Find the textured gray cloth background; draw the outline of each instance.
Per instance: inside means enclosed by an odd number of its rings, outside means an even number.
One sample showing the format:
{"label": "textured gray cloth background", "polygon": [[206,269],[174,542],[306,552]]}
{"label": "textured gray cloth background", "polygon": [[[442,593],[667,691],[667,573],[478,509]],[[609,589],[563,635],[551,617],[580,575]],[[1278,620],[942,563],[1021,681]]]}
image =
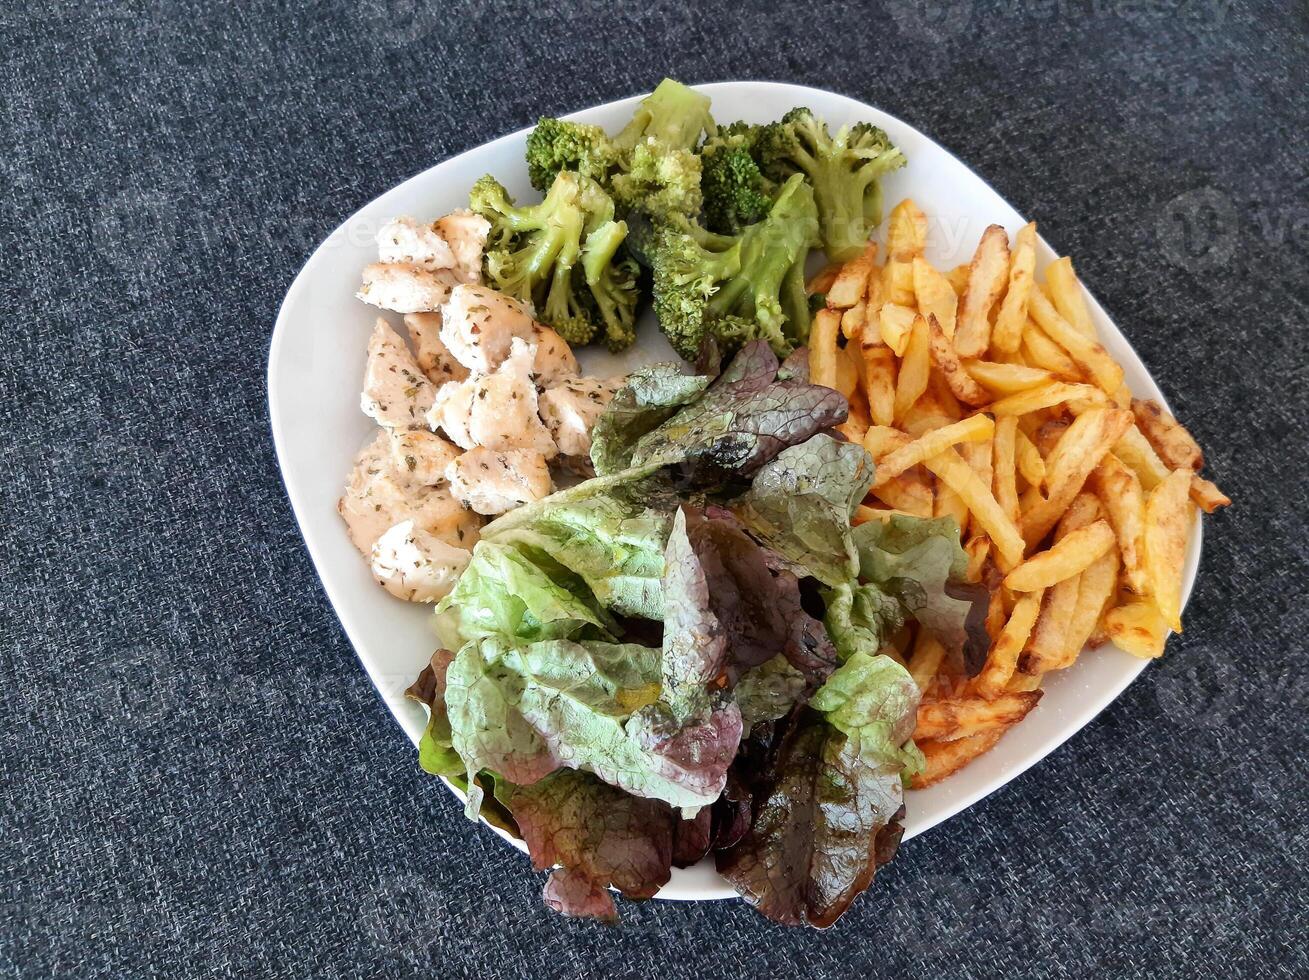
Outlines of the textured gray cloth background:
{"label": "textured gray cloth background", "polygon": [[[1236,0],[894,0],[883,5],[559,4],[384,0],[305,3],[6,5],[0,16],[0,296],[0,552],[3,556],[0,763],[0,971],[13,976],[945,976],[1306,976],[1306,509],[1306,323],[1309,319],[1309,4]],[[1212,473],[1237,506],[1208,522],[1205,560],[1183,638],[1105,713],[1042,766],[907,847],[838,926],[823,934],[777,929],[740,903],[625,905],[618,929],[556,919],[539,902],[541,879],[518,854],[463,819],[452,796],[417,770],[414,752],[366,680],[317,583],[282,490],[267,426],[264,358],[280,297],[315,244],[363,202],[436,161],[550,114],[649,89],[665,73],[691,82],[759,77],[803,82],[862,98],[910,121],[962,156],[1064,251],[1128,334],[1208,453]]]}

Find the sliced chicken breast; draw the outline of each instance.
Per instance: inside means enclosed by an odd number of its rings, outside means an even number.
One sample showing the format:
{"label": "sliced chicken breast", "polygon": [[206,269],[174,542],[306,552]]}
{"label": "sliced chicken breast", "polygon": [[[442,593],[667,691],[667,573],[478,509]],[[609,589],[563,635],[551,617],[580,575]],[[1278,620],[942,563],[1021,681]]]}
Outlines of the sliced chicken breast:
{"label": "sliced chicken breast", "polygon": [[436,395],[436,389],[420,368],[404,341],[384,319],[378,318],[369,341],[367,363],[361,400],[361,410],[383,426],[403,428],[422,425]]}
{"label": "sliced chicken breast", "polygon": [[541,393],[539,397],[539,413],[561,454],[568,456],[589,456],[591,445],[591,430],[618,388],[622,386],[622,380],[580,377],[565,380]]}
{"label": "sliced chicken breast", "polygon": [[482,259],[490,224],[486,219],[466,209],[459,209],[435,221],[435,228],[449,244],[455,257],[455,268],[463,282],[476,284],[482,281],[481,271]]}
{"label": "sliced chicken breast", "polygon": [[551,478],[545,456],[538,452],[521,449],[500,451],[479,447],[463,454],[450,463],[446,471],[451,491],[455,497],[477,513],[487,515],[501,514],[517,506],[547,496],[552,490]]}
{"label": "sliced chicken breast", "polygon": [[457,281],[450,270],[429,271],[419,266],[405,263],[374,263],[365,267],[362,274],[362,285],[356,296],[365,303],[398,313],[425,312],[439,310],[449,297],[451,289]]}
{"label": "sliced chicken breast", "polygon": [[453,356],[475,373],[492,373],[509,355],[514,338],[532,343],[537,348],[533,370],[538,385],[547,386],[578,373],[578,364],[566,342],[554,331],[536,322],[526,306],[505,295],[483,286],[461,285],[455,287],[442,311],[441,339]]}
{"label": "sliced chicken breast", "polygon": [[371,565],[374,577],[388,592],[403,600],[414,602],[436,602],[449,593],[471,558],[469,550],[452,545],[440,538],[417,527],[413,520],[407,520],[390,528],[378,538],[371,551]]}
{"label": "sliced chicken breast", "polygon": [[410,216],[400,216],[385,224],[377,236],[378,253],[380,261],[387,264],[408,264],[429,271],[440,269],[453,269],[458,262],[451,246],[441,232],[432,224],[422,224]]}
{"label": "sliced chicken breast", "polygon": [[420,485],[437,485],[445,481],[444,471],[448,464],[462,451],[434,432],[423,429],[405,430],[395,429],[390,431],[390,457],[392,466],[409,480]]}
{"label": "sliced chicken breast", "polygon": [[530,374],[535,348],[518,338],[513,338],[510,354],[493,373],[473,376],[462,382],[450,382],[440,389],[427,419],[432,429],[441,428],[452,442],[468,451],[483,446],[494,450],[527,449],[551,459],[558,451],[538,413],[538,395]]}
{"label": "sliced chicken breast", "polygon": [[404,320],[418,365],[431,381],[439,386],[450,380],[462,380],[468,377],[469,370],[456,360],[440,339],[442,320],[440,312],[406,313]]}

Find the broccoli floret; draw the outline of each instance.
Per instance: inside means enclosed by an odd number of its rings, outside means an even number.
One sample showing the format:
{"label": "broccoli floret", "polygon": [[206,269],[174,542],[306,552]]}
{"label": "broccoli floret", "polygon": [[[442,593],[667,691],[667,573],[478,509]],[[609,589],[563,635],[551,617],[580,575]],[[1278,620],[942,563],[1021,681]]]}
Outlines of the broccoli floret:
{"label": "broccoli floret", "polygon": [[715,340],[725,355],[752,339],[763,338],[782,356],[808,339],[809,316],[803,281],[804,263],[810,247],[818,241],[818,221],[812,189],[798,173],[784,183],[765,218],[734,235],[715,234],[690,221],[671,222],[655,228],[647,253],[653,267],[655,308],[661,329],[680,356],[694,360],[706,338]]}
{"label": "broccoli floret", "polygon": [[847,261],[860,253],[881,219],[881,196],[878,177],[904,165],[905,159],[882,129],[865,123],[842,128],[832,137],[825,123],[804,107],[789,111],[779,122],[763,127],[756,145],[756,156],[765,175],[777,181],[796,173],[803,173],[813,185],[824,247],[830,261]]}
{"label": "broccoli floret", "polygon": [[714,134],[715,127],[710,111],[711,99],[674,80],[665,78],[650,95],[641,101],[629,122],[612,141],[621,152],[630,151],[639,143],[652,139],[676,149],[692,150],[698,144],[702,133]]}
{"label": "broccoli floret", "polygon": [[526,159],[530,181],[533,187],[543,192],[547,191],[560,171],[573,171],[603,184],[616,161],[616,150],[607,135],[600,126],[546,117],[542,117],[526,141]]}
{"label": "broccoli floret", "polygon": [[470,193],[470,208],[491,222],[484,258],[485,276],[497,289],[534,306],[541,320],[554,328],[571,344],[586,344],[601,335],[611,350],[619,350],[633,342],[637,294],[634,264],[621,248],[627,232],[626,222],[614,220],[614,202],[596,181],[566,170],[556,176],[541,204],[517,207],[503,186],[488,174],[475,183]]}
{"label": "broccoli floret", "polygon": [[714,232],[732,233],[763,218],[770,208],[776,185],[762,174],[753,155],[760,128],[739,122],[720,129],[716,135],[707,139],[701,149],[701,185],[706,226]]}
{"label": "broccoli floret", "polygon": [[701,209],[701,159],[695,151],[703,133],[713,134],[716,130],[709,111],[710,99],[673,80],[665,79],[638,107],[629,123],[612,141],[616,159],[611,185],[617,204],[625,211],[635,211],[660,222],[698,215]]}

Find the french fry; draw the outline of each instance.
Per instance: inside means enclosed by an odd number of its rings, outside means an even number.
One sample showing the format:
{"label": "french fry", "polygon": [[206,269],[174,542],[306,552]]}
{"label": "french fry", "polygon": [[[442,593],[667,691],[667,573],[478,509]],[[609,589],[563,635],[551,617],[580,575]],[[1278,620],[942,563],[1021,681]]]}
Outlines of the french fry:
{"label": "french fry", "polygon": [[1042,486],[1046,479],[1046,466],[1043,458],[1035,445],[1020,427],[1016,433],[1015,440],[1018,471],[1030,487],[1038,488]]}
{"label": "french fry", "polygon": [[993,543],[1003,563],[1010,567],[1022,561],[1024,550],[1022,535],[997,502],[991,491],[952,447],[928,459],[925,464],[939,479],[963,498],[971,514],[975,517]]}
{"label": "french fry", "polygon": [[887,220],[887,250],[889,259],[907,263],[911,265],[914,258],[923,255],[925,249],[928,230],[928,220],[926,216],[913,200],[906,198],[897,205],[890,213]]}
{"label": "french fry", "polygon": [[1114,453],[1130,468],[1136,473],[1145,491],[1151,491],[1168,476],[1169,471],[1137,426],[1133,425],[1127,429],[1113,449]]}
{"label": "french fry", "polygon": [[894,403],[894,420],[903,419],[908,411],[927,388],[930,371],[930,338],[927,325],[921,316],[915,316],[898,373]]}
{"label": "french fry", "polygon": [[992,438],[983,440],[966,442],[959,444],[958,449],[961,455],[981,481],[983,485],[989,488],[993,486],[993,432]]}
{"label": "french fry", "polygon": [[918,517],[932,517],[934,510],[934,492],[926,480],[914,474],[903,474],[871,491],[875,497],[890,507]]}
{"label": "french fry", "polygon": [[984,532],[979,532],[970,537],[964,545],[964,549],[968,559],[965,575],[966,581],[974,583],[981,582],[986,562],[990,555],[992,544]]}
{"label": "french fry", "polygon": [[1063,256],[1045,269],[1045,284],[1055,308],[1072,326],[1085,336],[1094,339],[1096,334],[1085,299],[1085,293],[1073,270],[1072,259]]}
{"label": "french fry", "polygon": [[1124,381],[1123,370],[1097,341],[1081,333],[1060,315],[1039,285],[1034,285],[1031,291],[1029,306],[1031,317],[1046,334],[1066,351],[1070,356],[1104,392],[1111,394],[1116,393]]}
{"label": "french fry", "polygon": [[[1102,408],[1089,411],[1077,417],[1060,438],[1050,457],[1047,475],[1048,497],[1040,498],[1039,492],[1031,489],[1024,495],[1023,536],[1029,546],[1034,545],[1044,537],[1082,489],[1090,473],[1131,423],[1131,414],[1125,410]],[[1028,495],[1035,492],[1039,499],[1029,500]]]}
{"label": "french fry", "polygon": [[887,345],[878,343],[865,343],[860,346],[864,367],[864,384],[872,422],[880,426],[888,426],[893,422],[896,392],[896,365],[894,353]]}
{"label": "french fry", "polygon": [[1198,476],[1192,476],[1191,481],[1190,495],[1193,502],[1207,514],[1212,513],[1221,507],[1230,506],[1231,501],[1213,482]]}
{"label": "french fry", "polygon": [[915,298],[918,310],[926,317],[936,316],[947,338],[953,338],[955,334],[958,299],[957,295],[947,279],[924,259],[920,256],[913,259],[913,275]]}
{"label": "french fry", "polygon": [[1019,349],[1028,314],[1029,299],[1035,268],[1035,245],[1036,223],[1029,223],[1017,232],[1008,275],[1008,286],[1000,306],[990,338],[990,345],[997,350],[1012,354]]}
{"label": "french fry", "polygon": [[893,302],[900,305],[913,305],[915,301],[913,286],[913,275],[912,262],[889,259],[882,268],[881,293],[885,302]]}
{"label": "french fry", "polygon": [[963,357],[973,358],[981,356],[989,346],[991,330],[989,315],[1005,286],[1009,264],[1009,247],[1007,233],[1000,225],[991,225],[984,232],[971,263],[968,285],[959,304],[954,341],[956,348]]}
{"label": "french fry", "polygon": [[995,697],[1003,692],[1014,673],[1018,657],[1027,642],[1041,607],[1043,592],[1037,591],[1020,595],[1008,619],[988,654],[988,659],[976,682],[978,693],[985,697]]}
{"label": "french fry", "polygon": [[925,742],[919,747],[923,754],[925,762],[923,769],[910,778],[910,789],[925,789],[939,782],[963,768],[969,763],[995,746],[1007,729],[994,729],[982,734],[950,741],[937,741]]}
{"label": "french fry", "polygon": [[1020,349],[1023,356],[1029,365],[1049,371],[1057,377],[1074,382],[1082,380],[1082,373],[1079,367],[1067,353],[1037,326],[1029,320],[1027,327],[1024,331]]}
{"label": "french fry", "polygon": [[932,431],[892,452],[879,461],[873,487],[877,487],[914,466],[961,442],[975,442],[988,439],[994,434],[994,423],[987,415],[972,415],[956,423]]}
{"label": "french fry", "polygon": [[1136,419],[1136,426],[1154,449],[1162,462],[1169,470],[1188,469],[1198,472],[1203,466],[1203,454],[1201,448],[1191,435],[1176,419],[1153,400],[1132,399],[1131,407]]}
{"label": "french fry", "polygon": [[934,506],[934,517],[953,517],[961,533],[967,528],[969,513],[966,505],[961,497],[951,488],[943,484],[937,488]]}
{"label": "french fry", "polygon": [[[861,444],[868,429],[870,422],[866,400],[860,397],[850,398],[850,405],[849,414],[846,421],[835,428],[841,432],[852,442]],[[856,392],[856,396],[860,393]]]}
{"label": "french fry", "polygon": [[949,741],[973,736],[997,729],[1005,730],[1021,720],[1040,700],[1041,692],[1031,692],[1026,694],[1002,693],[991,699],[976,697],[953,698],[920,703],[913,738],[917,740],[938,740]]}
{"label": "french fry", "polygon": [[1051,372],[1018,364],[979,360],[964,361],[964,368],[974,380],[990,391],[1002,396],[1013,394],[1052,383],[1055,379]]}
{"label": "french fry", "polygon": [[1107,604],[1113,599],[1117,583],[1120,563],[1118,549],[1112,545],[1105,553],[1083,571],[1079,577],[1077,602],[1070,620],[1063,659],[1058,663],[1058,668],[1066,668],[1074,663],[1094,633]]}
{"label": "french fry", "polygon": [[1043,552],[1033,555],[1007,574],[1004,581],[1005,587],[1017,592],[1029,592],[1046,589],[1065,579],[1081,574],[1115,546],[1116,539],[1113,529],[1107,521],[1099,520],[1067,535]]}
{"label": "french fry", "polygon": [[1076,609],[1079,590],[1078,577],[1062,580],[1045,592],[1040,611],[1024,649],[1019,655],[1016,668],[1019,673],[1031,675],[1043,674],[1062,662],[1074,613]]}
{"label": "french fry", "polygon": [[978,406],[990,401],[990,396],[964,369],[958,354],[935,314],[929,314],[928,321],[930,336],[930,349],[932,360],[944,377],[952,393],[960,400],[972,406]]}
{"label": "french fry", "polygon": [[877,244],[870,242],[860,256],[845,263],[839,270],[835,278],[826,291],[826,305],[832,308],[841,309],[853,307],[863,299],[866,293],[868,278],[875,266],[877,253]]}
{"label": "french fry", "polygon": [[874,266],[868,277],[864,303],[866,310],[867,321],[876,324],[879,312],[883,304],[883,269]]}
{"label": "french fry", "polygon": [[1175,632],[1182,632],[1180,615],[1183,572],[1191,513],[1189,495],[1191,474],[1189,470],[1177,469],[1150,493],[1145,508],[1145,567],[1153,598],[1166,624]]}
{"label": "french fry", "polygon": [[929,388],[920,402],[929,401],[944,414],[948,416],[950,422],[957,421],[973,411],[971,405],[966,412],[964,407],[951,389],[949,383],[938,369],[932,372],[929,383]]}
{"label": "french fry", "polygon": [[909,671],[920,691],[925,693],[938,672],[945,653],[944,647],[929,630],[920,627],[909,663]]}
{"label": "french fry", "polygon": [[902,432],[889,426],[876,424],[869,428],[863,440],[864,447],[876,461],[880,461],[883,457],[907,444],[912,441],[910,437]]}
{"label": "french fry", "polygon": [[846,348],[837,348],[835,359],[836,377],[835,388],[843,394],[848,400],[852,398],[858,386],[864,362],[857,347],[849,344]]}
{"label": "french fry", "polygon": [[1043,681],[1044,673],[1027,674],[1016,672],[1011,678],[1006,690],[1016,692],[1030,691],[1038,689]]}
{"label": "french fry", "polygon": [[997,502],[1016,527],[1020,517],[1016,478],[1017,471],[1016,442],[1018,433],[1016,416],[1002,416],[997,419],[992,445],[993,456],[992,481],[993,491]]}
{"label": "french fry", "polygon": [[842,264],[834,263],[826,266],[811,278],[806,286],[806,291],[808,295],[825,294],[830,287],[834,283],[842,268]]}
{"label": "french fry", "polygon": [[1104,619],[1104,627],[1109,640],[1125,652],[1144,659],[1152,659],[1162,656],[1169,632],[1167,624],[1153,601],[1146,599],[1135,599],[1117,606],[1106,613]]}
{"label": "french fry", "polygon": [[953,268],[944,274],[947,279],[958,296],[962,296],[967,287],[971,267],[971,263],[963,263]]}
{"label": "french fry", "polygon": [[1116,535],[1123,568],[1123,577],[1128,590],[1142,595],[1148,588],[1144,564],[1144,496],[1140,481],[1136,474],[1111,452],[1105,455],[1091,474],[1088,482],[1091,489],[1098,496]]}
{"label": "french fry", "polygon": [[813,384],[837,389],[837,338],[839,330],[840,316],[835,310],[822,309],[814,316],[810,331],[809,348],[810,377]]}
{"label": "french fry", "polygon": [[867,319],[866,307],[862,298],[858,303],[842,312],[841,321],[841,333],[848,341],[856,341],[862,336]]}
{"label": "french fry", "polygon": [[1107,399],[1100,390],[1090,385],[1052,382],[1046,385],[1018,392],[993,402],[987,409],[997,415],[1025,415],[1068,402],[1083,400],[1098,404],[1107,404]]}
{"label": "french fry", "polygon": [[916,313],[911,307],[885,302],[880,308],[878,321],[881,339],[886,344],[894,351],[897,357],[904,357]]}

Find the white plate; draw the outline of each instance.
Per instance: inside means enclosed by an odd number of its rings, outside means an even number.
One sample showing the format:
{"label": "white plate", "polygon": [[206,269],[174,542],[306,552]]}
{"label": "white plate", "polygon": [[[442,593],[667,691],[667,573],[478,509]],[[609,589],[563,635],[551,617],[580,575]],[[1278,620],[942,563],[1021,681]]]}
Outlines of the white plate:
{"label": "white plate", "polygon": [[[282,305],[271,342],[268,378],[271,424],[284,481],[309,551],[329,597],[370,678],[405,731],[416,743],[424,725],[423,710],[402,696],[435,646],[427,608],[395,600],[373,583],[365,563],[350,543],[334,506],[356,453],[376,430],[358,408],[367,337],[378,311],[354,299],[362,267],[377,258],[374,237],[381,224],[400,213],[431,219],[466,204],[468,187],[481,175],[493,172],[513,193],[532,200],[523,160],[526,128],[449,159],[391,189],[355,213],[318,248],[295,279]],[[801,86],[762,82],[724,82],[697,87],[712,97],[715,119],[766,123],[796,105],[807,105],[833,127],[864,120],[882,126],[908,157],[909,165],[883,182],[887,210],[905,196],[912,196],[931,219],[927,256],[942,269],[967,261],[985,226],[998,222],[1013,235],[1026,221],[976,174],[925,135],[881,111],[840,95]],[[910,840],[1017,777],[1081,729],[1134,680],[1147,663],[1113,648],[1102,648],[1079,659],[1072,669],[1051,674],[1040,705],[989,753],[934,788],[909,793],[904,840]],[[1093,297],[1090,309],[1103,344],[1122,365],[1133,393],[1162,401],[1162,395],[1132,347]],[[637,345],[618,358],[587,350],[581,361],[590,373],[611,374],[672,356],[652,322],[646,322]],[[694,868],[677,871],[658,897],[684,900],[734,897],[735,893],[706,862]],[[571,115],[614,131],[628,120],[639,95]],[[1201,538],[1198,524],[1187,555],[1184,594],[1189,597],[1197,569]],[[1041,241],[1037,266],[1053,261],[1057,253]]]}

